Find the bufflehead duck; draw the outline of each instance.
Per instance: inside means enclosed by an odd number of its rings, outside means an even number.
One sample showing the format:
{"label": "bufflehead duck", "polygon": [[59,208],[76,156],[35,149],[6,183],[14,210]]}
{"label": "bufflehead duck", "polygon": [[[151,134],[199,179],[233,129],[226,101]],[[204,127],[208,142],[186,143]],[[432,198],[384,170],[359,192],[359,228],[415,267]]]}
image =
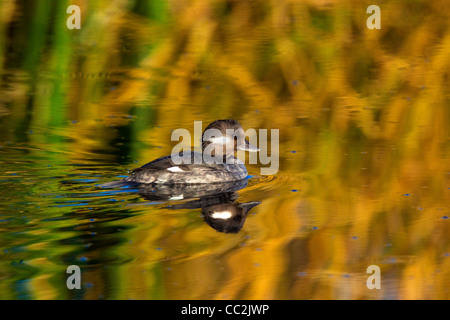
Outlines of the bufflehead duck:
{"label": "bufflehead duck", "polygon": [[[243,162],[236,158],[234,155],[237,150],[245,150],[253,152],[260,151],[257,147],[250,144],[245,138],[244,132],[239,122],[235,120],[216,120],[207,126],[202,135],[202,153],[194,151],[183,152],[159,158],[146,164],[139,168],[133,170],[129,176],[119,181],[115,181],[103,184],[101,187],[117,187],[132,184],[188,184],[219,183],[243,180],[248,176],[246,167]],[[180,159],[185,157],[190,160],[179,164]],[[177,155],[177,159],[173,158]]]}

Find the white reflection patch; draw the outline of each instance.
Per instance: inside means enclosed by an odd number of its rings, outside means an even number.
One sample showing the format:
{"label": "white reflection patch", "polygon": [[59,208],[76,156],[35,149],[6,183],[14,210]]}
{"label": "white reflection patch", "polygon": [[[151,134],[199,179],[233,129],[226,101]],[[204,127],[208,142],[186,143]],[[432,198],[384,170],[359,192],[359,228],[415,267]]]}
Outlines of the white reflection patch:
{"label": "white reflection patch", "polygon": [[230,219],[228,218],[232,217],[232,213],[228,211],[225,211],[221,212],[214,212],[211,216],[212,218],[217,219]]}
{"label": "white reflection patch", "polygon": [[172,167],[171,167],[167,169],[168,171],[173,172],[183,172],[183,170],[176,166]]}
{"label": "white reflection patch", "polygon": [[216,137],[211,139],[210,141],[213,143],[222,144],[226,144],[230,142],[230,138],[227,136],[223,136],[219,137]]}

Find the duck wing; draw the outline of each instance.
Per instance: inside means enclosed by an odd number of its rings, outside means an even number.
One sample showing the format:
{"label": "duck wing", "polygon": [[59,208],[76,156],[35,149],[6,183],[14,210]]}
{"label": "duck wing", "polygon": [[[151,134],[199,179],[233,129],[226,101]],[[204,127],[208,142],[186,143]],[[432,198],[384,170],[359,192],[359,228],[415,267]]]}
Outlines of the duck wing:
{"label": "duck wing", "polygon": [[226,171],[223,164],[208,164],[202,163],[198,164],[192,163],[176,165],[171,156],[165,156],[148,163],[139,168],[133,170],[129,177],[125,178],[126,182],[137,183],[143,183],[147,184],[152,183],[207,183],[225,181],[227,172]]}
{"label": "duck wing", "polygon": [[171,159],[171,156],[166,156],[159,158],[148,163],[138,168],[132,170],[131,173],[135,173],[141,171],[145,169],[148,170],[156,171],[161,170],[165,170],[169,168],[174,166],[174,165]]}
{"label": "duck wing", "polygon": [[[192,163],[188,164],[180,164],[178,165],[173,162],[171,156],[165,156],[154,160],[142,166],[131,171],[131,173],[136,173],[143,170],[156,171],[163,171],[167,170],[171,172],[188,172],[211,171],[217,171],[223,168],[223,165],[210,164],[210,165],[204,163],[198,164],[193,163],[197,152],[191,151],[191,157]],[[180,157],[184,156],[180,153]]]}

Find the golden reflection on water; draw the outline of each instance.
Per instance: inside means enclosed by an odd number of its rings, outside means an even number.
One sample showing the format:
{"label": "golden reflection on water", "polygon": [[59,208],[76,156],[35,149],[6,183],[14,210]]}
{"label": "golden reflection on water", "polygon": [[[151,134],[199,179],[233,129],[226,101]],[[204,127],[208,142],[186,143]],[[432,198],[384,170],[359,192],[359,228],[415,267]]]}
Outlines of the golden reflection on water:
{"label": "golden reflection on water", "polygon": [[[60,1],[58,14],[44,9],[23,11],[23,1],[3,1],[0,8],[0,49],[2,81],[0,104],[0,172],[3,203],[0,207],[0,299],[30,298],[48,299],[448,299],[450,283],[450,223],[449,110],[450,31],[448,27],[450,4],[444,1],[394,1],[382,4],[382,29],[366,29],[368,1],[214,1],[172,2],[154,1],[155,10],[139,1],[79,2],[83,18],[81,31],[65,29],[67,1]],[[280,171],[273,177],[259,177],[259,165],[246,166],[254,177],[246,188],[238,192],[240,202],[258,201],[238,235],[218,233],[203,221],[200,210],[170,210],[162,204],[152,204],[133,193],[99,194],[95,184],[107,181],[153,159],[171,153],[170,131],[177,128],[192,130],[194,121],[203,120],[203,125],[220,118],[235,118],[246,128],[280,129]],[[82,265],[83,291],[76,293],[65,289],[65,270],[70,263]],[[366,285],[368,265],[381,267],[381,290],[369,290]],[[47,24],[53,33],[38,32]]]}

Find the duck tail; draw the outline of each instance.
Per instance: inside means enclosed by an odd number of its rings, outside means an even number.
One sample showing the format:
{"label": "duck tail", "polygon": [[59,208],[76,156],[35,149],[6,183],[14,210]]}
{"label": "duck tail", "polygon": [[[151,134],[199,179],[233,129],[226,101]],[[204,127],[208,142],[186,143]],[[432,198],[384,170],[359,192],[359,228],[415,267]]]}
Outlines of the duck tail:
{"label": "duck tail", "polygon": [[98,185],[98,187],[103,188],[116,188],[126,186],[130,184],[126,182],[125,179],[123,179],[121,180],[113,181],[105,183]]}

